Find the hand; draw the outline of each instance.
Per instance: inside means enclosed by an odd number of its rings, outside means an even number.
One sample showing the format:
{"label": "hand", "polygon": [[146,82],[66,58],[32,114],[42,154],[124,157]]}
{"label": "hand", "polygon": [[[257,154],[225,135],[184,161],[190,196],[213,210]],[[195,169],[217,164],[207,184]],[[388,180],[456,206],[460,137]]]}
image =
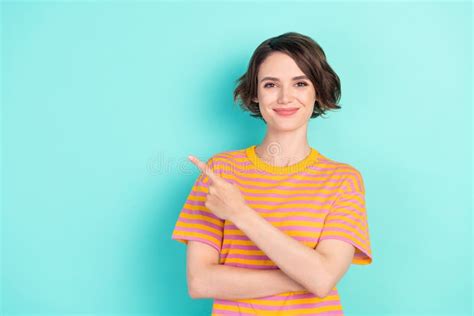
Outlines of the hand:
{"label": "hand", "polygon": [[212,213],[221,219],[233,221],[231,220],[240,212],[245,211],[246,203],[238,187],[234,184],[227,181],[216,174],[209,167],[194,156],[189,156],[190,161],[194,163],[209,179],[209,192],[206,197],[205,206],[212,211]]}

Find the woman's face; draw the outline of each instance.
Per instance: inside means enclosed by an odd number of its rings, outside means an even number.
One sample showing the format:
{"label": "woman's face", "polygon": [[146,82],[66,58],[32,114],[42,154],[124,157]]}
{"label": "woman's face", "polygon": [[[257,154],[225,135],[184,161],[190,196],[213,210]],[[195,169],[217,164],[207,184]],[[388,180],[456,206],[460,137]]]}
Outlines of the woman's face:
{"label": "woman's face", "polygon": [[[257,98],[253,101],[259,103],[260,111],[268,127],[281,131],[288,131],[297,129],[308,123],[313,111],[316,98],[315,89],[312,83],[300,69],[292,58],[285,54],[280,52],[274,52],[269,55],[260,66],[258,74],[258,85]],[[298,109],[291,113],[278,111],[276,110],[285,108],[288,109]]]}

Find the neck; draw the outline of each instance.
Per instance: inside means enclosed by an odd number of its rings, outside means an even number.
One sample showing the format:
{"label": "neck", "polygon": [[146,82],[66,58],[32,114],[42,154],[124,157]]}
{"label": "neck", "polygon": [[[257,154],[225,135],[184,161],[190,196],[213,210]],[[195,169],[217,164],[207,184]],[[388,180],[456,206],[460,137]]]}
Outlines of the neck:
{"label": "neck", "polygon": [[307,136],[306,129],[300,129],[302,130],[284,131],[277,131],[279,132],[268,130],[261,144],[257,146],[255,150],[258,157],[269,164],[276,166],[288,166],[296,163],[306,158],[311,153],[311,148],[307,140]]}

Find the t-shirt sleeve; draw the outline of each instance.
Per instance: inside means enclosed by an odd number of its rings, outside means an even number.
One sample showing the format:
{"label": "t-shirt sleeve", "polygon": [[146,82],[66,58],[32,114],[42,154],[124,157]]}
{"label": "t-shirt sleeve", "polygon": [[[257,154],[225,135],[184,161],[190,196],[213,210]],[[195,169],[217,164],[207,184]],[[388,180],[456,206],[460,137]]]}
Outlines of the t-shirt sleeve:
{"label": "t-shirt sleeve", "polygon": [[[180,212],[172,234],[172,239],[187,244],[189,240],[199,241],[209,245],[215,249],[220,253],[222,244],[224,221],[213,214],[212,211],[205,206],[206,197],[209,187],[209,178],[201,172],[200,176],[196,180]],[[217,174],[215,166],[214,159],[210,158],[206,164]]]}
{"label": "t-shirt sleeve", "polygon": [[370,264],[372,261],[372,254],[369,235],[367,215],[365,201],[365,186],[359,170],[353,169],[348,176],[344,179],[341,187],[326,217],[319,241],[327,239],[337,239],[352,244],[355,248],[355,253],[352,262],[354,264]]}

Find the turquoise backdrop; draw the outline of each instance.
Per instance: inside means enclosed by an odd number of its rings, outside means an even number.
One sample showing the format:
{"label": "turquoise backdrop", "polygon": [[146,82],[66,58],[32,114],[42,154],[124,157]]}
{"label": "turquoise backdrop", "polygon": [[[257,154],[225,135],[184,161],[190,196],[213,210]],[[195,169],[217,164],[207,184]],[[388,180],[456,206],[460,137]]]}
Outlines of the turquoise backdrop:
{"label": "turquoise backdrop", "polygon": [[346,315],[472,315],[472,3],[428,1],[311,2],[237,1],[230,2],[74,1],[2,1],[1,6],[2,197],[1,238],[1,315],[209,315],[212,299],[191,299],[187,293],[184,245],[170,239],[177,216],[199,172],[186,158],[191,153],[204,160],[219,152],[243,148],[262,141],[266,125],[241,111],[231,98],[236,79],[244,72],[253,50],[265,39],[291,30],[311,36],[324,48],[330,64],[340,77],[342,85],[342,109],[310,122],[309,144],[330,158],[354,165],[364,176],[370,236],[374,260],[369,266],[352,266],[338,286]]}

